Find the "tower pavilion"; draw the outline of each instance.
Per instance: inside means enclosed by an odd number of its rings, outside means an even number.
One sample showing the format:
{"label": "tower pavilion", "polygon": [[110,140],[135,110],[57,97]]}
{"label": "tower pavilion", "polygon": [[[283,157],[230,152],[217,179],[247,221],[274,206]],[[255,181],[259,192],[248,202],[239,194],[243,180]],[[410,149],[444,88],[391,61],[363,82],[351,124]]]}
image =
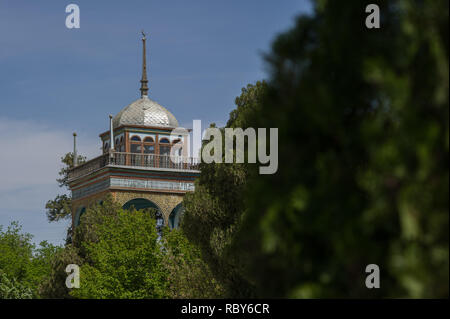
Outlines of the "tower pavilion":
{"label": "tower pavilion", "polygon": [[[148,97],[148,85],[146,65],[146,38],[143,32],[142,42],[143,48],[142,75],[140,93],[141,97],[124,108],[115,116],[110,116],[110,126],[109,130],[100,134],[102,146],[102,154],[80,165],[74,162],[74,167],[70,169],[68,176],[68,183],[72,193],[72,228],[76,227],[80,222],[80,217],[90,205],[101,202],[107,194],[111,194],[113,199],[127,209],[133,206],[137,209],[154,208],[158,210],[157,216],[159,225],[166,225],[172,228],[178,227],[180,216],[182,212],[182,200],[185,193],[194,190],[194,179],[199,175],[197,159],[185,156],[184,148],[189,137],[187,133],[171,134],[172,130],[179,126],[175,116],[164,107]],[[76,159],[76,147],[74,141],[74,153]],[[173,148],[172,158],[169,156]]]}

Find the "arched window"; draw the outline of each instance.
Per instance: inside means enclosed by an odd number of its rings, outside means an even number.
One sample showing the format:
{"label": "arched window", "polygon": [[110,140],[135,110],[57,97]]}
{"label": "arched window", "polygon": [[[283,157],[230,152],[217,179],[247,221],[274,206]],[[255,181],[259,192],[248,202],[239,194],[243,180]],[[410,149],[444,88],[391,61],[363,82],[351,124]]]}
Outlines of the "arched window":
{"label": "arched window", "polygon": [[108,152],[109,148],[109,142],[105,142],[104,145],[104,152]]}
{"label": "arched window", "polygon": [[162,155],[170,155],[170,143],[169,139],[165,138],[161,138],[159,142],[159,154]]}
{"label": "arched window", "polygon": [[152,167],[154,167],[155,161],[155,155],[154,157],[155,151],[155,146],[154,139],[149,136],[144,139],[143,146],[143,152],[146,156],[143,157],[143,166]]}
{"label": "arched window", "polygon": [[131,153],[140,153],[142,152],[142,148],[141,139],[140,137],[135,135],[131,137],[130,149]]}
{"label": "arched window", "polygon": [[151,137],[146,137],[144,140],[144,146],[143,150],[144,154],[154,154],[155,152],[155,148],[154,139]]}
{"label": "arched window", "polygon": [[118,136],[115,140],[115,150],[119,152],[121,151],[121,144],[120,139]]}
{"label": "arched window", "polygon": [[123,136],[120,138],[120,143],[119,152],[125,152],[125,146]]}
{"label": "arched window", "polygon": [[180,223],[184,210],[184,209],[181,203],[180,203],[173,209],[169,216],[168,224],[170,228],[170,229],[179,228]]}

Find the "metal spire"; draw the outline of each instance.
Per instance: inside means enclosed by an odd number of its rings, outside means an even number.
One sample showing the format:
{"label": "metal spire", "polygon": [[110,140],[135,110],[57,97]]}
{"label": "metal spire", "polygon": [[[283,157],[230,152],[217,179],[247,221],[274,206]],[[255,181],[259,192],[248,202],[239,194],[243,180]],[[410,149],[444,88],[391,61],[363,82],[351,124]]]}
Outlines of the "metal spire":
{"label": "metal spire", "polygon": [[76,167],[78,164],[78,159],[76,143],[76,137],[77,135],[75,131],[73,134],[73,165],[71,166]]}
{"label": "metal spire", "polygon": [[148,82],[147,78],[146,61],[146,35],[143,30],[142,32],[143,52],[143,59],[142,72],[141,87],[140,89],[141,93],[141,97],[149,95],[148,94]]}

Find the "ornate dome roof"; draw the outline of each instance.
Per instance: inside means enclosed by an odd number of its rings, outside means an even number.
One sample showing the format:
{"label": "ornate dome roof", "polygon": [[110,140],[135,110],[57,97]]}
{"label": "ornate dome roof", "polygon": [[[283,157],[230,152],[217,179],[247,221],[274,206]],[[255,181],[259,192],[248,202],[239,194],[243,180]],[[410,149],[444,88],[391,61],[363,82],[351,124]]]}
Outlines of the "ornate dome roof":
{"label": "ornate dome roof", "polygon": [[142,32],[143,52],[142,77],[141,81],[141,98],[135,101],[124,108],[113,118],[113,127],[116,128],[123,125],[132,125],[155,126],[171,128],[176,128],[179,126],[178,122],[172,113],[171,113],[165,108],[156,102],[148,98],[148,84],[146,66],[146,44],[145,46],[146,37],[144,32]]}
{"label": "ornate dome roof", "polygon": [[145,94],[141,98],[135,101],[124,108],[113,118],[113,127],[116,128],[123,125],[134,125],[155,126],[175,128],[179,126],[178,122],[172,113],[156,102],[150,99]]}

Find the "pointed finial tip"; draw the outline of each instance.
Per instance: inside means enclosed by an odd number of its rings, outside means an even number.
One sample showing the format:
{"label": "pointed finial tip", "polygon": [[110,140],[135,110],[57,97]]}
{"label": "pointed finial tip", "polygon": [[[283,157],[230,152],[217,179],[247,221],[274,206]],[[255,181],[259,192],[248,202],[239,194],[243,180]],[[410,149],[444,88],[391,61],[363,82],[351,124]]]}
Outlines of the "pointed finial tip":
{"label": "pointed finial tip", "polygon": [[78,135],[77,134],[76,132],[73,132],[73,135],[74,137]]}
{"label": "pointed finial tip", "polygon": [[140,92],[141,90],[141,98],[148,95],[148,82],[147,78],[146,61],[146,44],[145,39],[146,41],[146,35],[144,31],[144,30],[141,31],[143,36],[142,40],[143,52],[142,72],[141,85]]}

